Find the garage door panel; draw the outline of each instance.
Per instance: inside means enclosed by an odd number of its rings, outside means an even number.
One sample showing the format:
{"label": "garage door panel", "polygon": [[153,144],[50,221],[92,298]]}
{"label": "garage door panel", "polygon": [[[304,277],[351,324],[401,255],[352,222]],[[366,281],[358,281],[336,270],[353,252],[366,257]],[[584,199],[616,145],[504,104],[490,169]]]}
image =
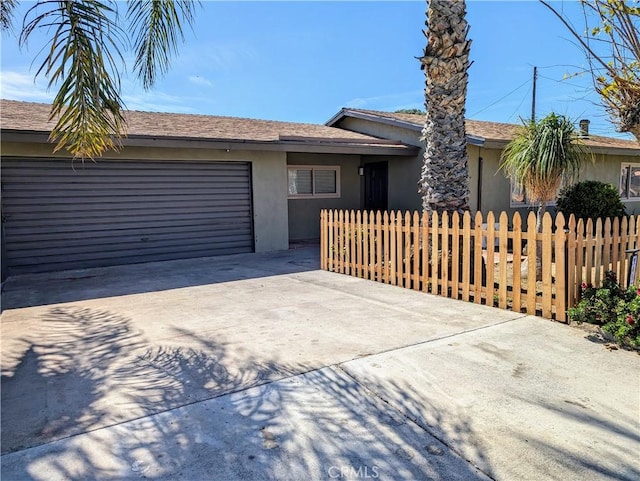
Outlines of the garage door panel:
{"label": "garage door panel", "polygon": [[[207,171],[222,175],[234,172],[244,172],[246,168],[245,162],[230,162],[226,163],[220,162],[198,161],[188,162],[184,161],[176,162],[135,161],[120,160],[116,161],[103,159],[92,162],[86,161],[84,164],[63,159],[25,159],[35,163],[28,169],[35,174],[42,173],[49,173],[63,177],[68,177],[68,173],[72,172],[76,177],[81,176],[102,175],[119,176],[123,174],[147,176],[154,175],[191,175],[195,174],[199,175]],[[12,165],[3,165],[3,172],[21,177],[24,165],[10,164]],[[112,167],[114,163],[118,164],[118,168],[115,172]]]}
{"label": "garage door panel", "polygon": [[[94,239],[120,237],[127,235],[138,237],[147,237],[152,234],[159,234],[168,233],[172,235],[178,235],[178,233],[201,232],[211,232],[209,226],[201,224],[174,225],[164,227],[154,225],[150,227],[141,226],[138,222],[126,229],[115,229],[111,228],[106,231],[102,225],[96,225],[91,229],[76,225],[70,226],[64,229],[56,228],[44,229],[32,226],[17,228],[13,228],[5,236],[5,242],[32,242],[49,241],[59,239]],[[250,228],[251,224],[250,220],[241,220],[233,225],[245,232]]]}
{"label": "garage door panel", "polygon": [[250,165],[246,163],[186,162],[101,161],[73,171],[70,162],[12,158],[2,158],[2,194],[4,223],[4,244],[9,274],[171,259],[248,252],[253,250]]}
{"label": "garage door panel", "polygon": [[[83,211],[81,216],[78,212],[68,211],[57,212],[54,219],[42,220],[42,212],[21,212],[19,220],[14,220],[14,225],[33,225],[33,221],[42,221],[39,225],[43,226],[58,225],[64,225],[91,224],[108,222],[115,227],[126,216],[126,221],[157,222],[160,226],[164,222],[173,223],[177,214],[181,215],[183,221],[212,223],[219,221],[225,223],[227,218],[232,222],[238,214],[244,214],[246,208],[234,208],[220,209],[215,211],[193,207],[187,213],[180,209],[140,209],[134,207],[130,209],[122,208],[118,209],[98,210],[91,212]],[[11,216],[11,211],[4,214]]]}
{"label": "garage door panel", "polygon": [[[9,194],[13,192],[22,192],[24,197],[31,197],[36,194],[41,200],[54,199],[58,196],[75,196],[82,197],[87,196],[91,198],[100,197],[110,198],[122,195],[128,195],[135,198],[150,196],[162,196],[167,197],[174,193],[172,190],[160,187],[147,187],[145,193],[141,194],[140,189],[140,185],[132,184],[126,187],[115,189],[108,187],[94,187],[86,185],[81,185],[71,184],[65,188],[55,184],[51,187],[47,187],[47,191],[43,192],[41,186],[30,184],[23,187],[13,186],[9,186],[5,188],[5,192]],[[212,186],[185,189],[181,191],[183,195],[209,195],[212,190]],[[244,194],[244,191],[236,188],[223,186],[219,189],[216,189],[218,195],[233,195]]]}
{"label": "garage door panel", "polygon": [[[237,254],[246,253],[250,247],[246,246],[239,246],[234,243],[218,248],[211,248],[193,249],[186,253],[183,249],[167,252],[153,253],[149,254],[144,251],[135,251],[133,255],[129,256],[123,256],[122,253],[112,256],[106,254],[99,257],[89,256],[83,259],[76,260],[77,265],[71,268],[78,268],[80,264],[82,268],[101,267],[116,265],[130,264],[168,260],[186,259],[190,258]],[[22,264],[18,264],[12,269],[17,270],[21,273],[32,273],[43,272],[42,266],[45,262],[48,267],[48,271],[58,271],[70,269],[68,257],[59,256],[60,262],[54,262],[47,255],[46,257],[33,259]]]}
{"label": "garage door panel", "polygon": [[[117,203],[111,202],[107,205],[103,203],[82,203],[82,212],[91,216],[122,211],[150,211],[155,210],[163,212],[182,212],[186,207],[192,212],[246,212],[250,207],[250,199],[241,199],[236,201],[220,202],[198,202],[195,206],[191,203],[166,201],[153,203],[143,202],[128,203],[124,202]],[[5,206],[3,210],[5,215],[20,214],[22,219],[26,216],[41,215],[41,213],[58,213],[63,216],[69,213],[78,216],[78,207],[76,203],[56,204],[51,203],[39,206],[38,213],[34,213],[33,204],[23,205],[16,204]]]}
{"label": "garage door panel", "polygon": [[[210,192],[206,194],[174,194],[169,198],[165,195],[146,195],[142,198],[134,193],[122,194],[117,197],[110,197],[105,200],[105,196],[88,193],[83,198],[83,208],[104,207],[106,200],[114,206],[122,205],[126,206],[132,203],[146,205],[151,207],[157,204],[162,205],[178,205],[185,203],[201,205],[208,202],[218,205],[238,205],[241,201],[249,205],[252,199],[244,192],[236,194],[229,193],[219,194]],[[63,206],[68,205],[72,208],[77,205],[78,201],[77,197],[48,197],[42,193],[36,192],[33,195],[20,191],[11,194],[6,200],[2,207],[14,209],[23,209],[31,212],[36,205],[39,209],[52,206]],[[43,204],[43,198],[46,203]]]}
{"label": "garage door panel", "polygon": [[[235,243],[246,245],[250,244],[251,238],[238,232],[230,232],[225,235],[194,237],[186,239],[169,238],[161,239],[151,239],[143,241],[145,245],[141,246],[141,241],[98,243],[77,243],[72,241],[68,243],[60,242],[45,248],[34,246],[28,249],[15,249],[14,259],[43,258],[50,256],[51,261],[59,257],[62,261],[70,255],[76,258],[103,255],[107,256],[114,255],[133,255],[143,250],[145,255],[167,252],[175,252],[183,248],[185,240],[189,241],[190,249],[204,249],[208,247],[216,247],[231,246]],[[52,254],[52,249],[55,249],[55,255]]]}

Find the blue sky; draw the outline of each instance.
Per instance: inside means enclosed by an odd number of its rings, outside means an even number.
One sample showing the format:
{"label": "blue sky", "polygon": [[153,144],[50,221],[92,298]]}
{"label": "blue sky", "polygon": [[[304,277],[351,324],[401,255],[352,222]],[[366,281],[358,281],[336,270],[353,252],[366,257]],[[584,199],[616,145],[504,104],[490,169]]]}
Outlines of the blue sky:
{"label": "blue sky", "polygon": [[[423,107],[424,76],[415,57],[421,56],[425,41],[423,33],[426,7],[425,1],[329,2],[219,2],[205,1],[198,15],[194,31],[189,33],[169,74],[146,93],[131,75],[123,78],[123,97],[129,109],[210,114],[317,123],[324,123],[342,107],[387,110]],[[575,73],[585,66],[585,59],[559,21],[540,3],[532,1],[467,1],[472,60],[467,105],[467,118],[518,123],[520,117],[530,117],[533,65],[539,68],[536,109],[538,117],[554,111],[576,120],[590,118],[592,133],[616,135],[592,90],[589,76],[579,76],[563,80],[566,75]],[[44,79],[33,83],[34,66],[33,59],[41,47],[36,38],[22,51],[13,36],[4,34],[2,38],[0,90],[3,98],[47,102],[53,94],[46,91]],[[578,25],[581,10],[575,1],[554,4],[566,10]]]}

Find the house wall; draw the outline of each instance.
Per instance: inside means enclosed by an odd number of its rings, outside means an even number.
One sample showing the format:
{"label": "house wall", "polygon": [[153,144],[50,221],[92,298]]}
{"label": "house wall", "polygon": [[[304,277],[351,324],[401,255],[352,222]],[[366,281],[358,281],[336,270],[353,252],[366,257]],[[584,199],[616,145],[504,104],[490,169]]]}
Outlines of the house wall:
{"label": "house wall", "polygon": [[[423,149],[414,157],[397,157],[363,156],[363,164],[388,160],[388,210],[421,211],[422,207],[422,201],[421,196],[418,192],[418,182],[420,178],[423,161]],[[388,139],[398,140],[406,144],[422,147],[421,135],[419,131],[387,124],[357,118],[347,117],[340,122],[339,127],[373,136]],[[478,207],[478,179],[480,148],[469,144],[468,149],[468,162],[470,181],[470,197],[469,202],[471,211],[475,212]]]}
{"label": "house wall", "polygon": [[[287,214],[287,193],[286,152],[271,152],[232,150],[228,152],[223,150],[126,147],[119,153],[109,152],[104,155],[105,159],[167,160],[176,161],[239,161],[252,162],[252,191],[255,251],[260,252],[288,249],[289,242]],[[33,144],[10,142],[2,142],[2,155],[53,158],[57,157],[62,158],[69,157],[59,153],[53,154],[51,144]]]}
{"label": "house wall", "polygon": [[[535,212],[535,207],[524,207],[514,208],[510,207],[510,182],[499,169],[501,148],[488,142],[489,146],[468,145],[470,201],[470,208],[473,214],[477,209],[485,213],[492,211],[497,215],[504,210],[510,215],[517,211],[526,216],[530,210]],[[414,158],[389,158],[389,210],[421,210],[421,200],[416,188],[423,162],[422,152]],[[420,134],[417,130],[358,118],[347,117],[340,121],[339,127],[377,137],[398,140],[411,145],[421,146]],[[597,180],[618,186],[620,181],[620,168],[622,163],[640,163],[640,155],[612,155],[599,153],[595,155],[594,163],[585,162],[579,180]],[[640,214],[640,200],[624,201],[628,214]],[[364,157],[362,162],[372,162],[382,160],[381,158]]]}
{"label": "house wall", "polygon": [[[482,202],[481,209],[484,214],[492,210],[496,215],[505,210],[511,216],[516,211],[526,217],[530,211],[536,212],[537,207],[510,208],[510,182],[499,169],[501,150],[495,149],[480,149],[480,154],[483,158],[482,195]],[[585,162],[576,181],[595,180],[612,184],[617,187],[620,181],[621,163],[640,163],[640,156],[609,155],[600,153],[594,155],[594,162]],[[624,201],[626,208],[627,214],[640,214],[640,200],[637,201]]]}
{"label": "house wall", "polygon": [[351,117],[347,117],[340,121],[338,127],[348,130],[357,132],[381,138],[388,139],[397,140],[409,145],[422,146],[420,139],[421,134],[419,130],[412,130],[407,128],[361,119]]}
{"label": "house wall", "polygon": [[[620,185],[620,179],[621,165],[624,163],[640,163],[640,155],[633,156],[611,155],[596,154],[594,162],[585,165],[581,174],[580,180],[599,180],[603,182],[612,184],[617,187]],[[638,200],[623,200],[627,214],[631,215],[636,214],[640,214],[640,199]]]}
{"label": "house wall", "polygon": [[[299,199],[288,199],[288,228],[290,240],[303,240],[318,239],[320,235],[320,210],[325,209],[357,209],[361,207],[360,199],[361,183],[358,168],[361,164],[361,155],[335,154],[289,153],[287,157],[287,165],[328,165],[340,167],[340,198]],[[282,188],[285,197],[289,194],[286,183]]]}
{"label": "house wall", "polygon": [[[412,211],[420,208],[421,200],[417,190],[417,182],[420,176],[421,156],[411,157],[377,156],[363,156],[362,160],[363,164],[382,162],[386,161],[388,166],[388,210],[393,211]],[[361,186],[362,198],[361,205],[364,206],[364,184]]]}

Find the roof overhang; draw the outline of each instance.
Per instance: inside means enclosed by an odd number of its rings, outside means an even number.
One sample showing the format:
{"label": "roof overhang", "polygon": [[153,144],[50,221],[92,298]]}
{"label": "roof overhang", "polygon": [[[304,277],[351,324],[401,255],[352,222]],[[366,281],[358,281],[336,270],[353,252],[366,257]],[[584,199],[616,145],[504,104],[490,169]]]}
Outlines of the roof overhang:
{"label": "roof overhang", "polygon": [[[589,152],[595,154],[617,155],[622,156],[640,156],[640,143],[637,149],[631,148],[610,147],[590,145],[587,141],[585,144]],[[484,148],[502,150],[507,146],[509,142],[508,140],[486,140]]]}
{"label": "roof overhang", "polygon": [[[352,139],[310,138],[293,136],[283,137],[278,140],[269,141],[234,139],[196,138],[188,137],[150,136],[130,135],[122,139],[122,147],[188,148],[222,150],[271,151],[301,153],[320,153],[374,155],[412,156],[419,154],[419,148],[392,141],[384,141],[376,139],[366,139],[362,142]],[[49,143],[49,133],[40,131],[30,131],[2,129],[2,138],[4,142],[31,143]]]}
{"label": "roof overhang", "polygon": [[[375,122],[381,124],[393,126],[421,133],[424,126],[407,121],[372,114],[364,112],[356,111],[347,108],[343,108],[324,124],[327,126],[336,127],[345,117],[350,117]],[[485,139],[480,136],[466,134],[466,139],[468,144],[481,147],[485,145]]]}

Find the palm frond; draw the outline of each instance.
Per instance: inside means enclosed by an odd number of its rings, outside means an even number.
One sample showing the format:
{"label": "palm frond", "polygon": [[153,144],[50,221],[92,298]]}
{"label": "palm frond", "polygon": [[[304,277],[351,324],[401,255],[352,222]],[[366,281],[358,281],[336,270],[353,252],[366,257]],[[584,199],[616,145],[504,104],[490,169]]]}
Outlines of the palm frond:
{"label": "palm frond", "polygon": [[136,54],[134,69],[141,80],[145,89],[149,89],[160,75],[164,75],[170,67],[171,57],[177,53],[179,41],[184,41],[183,21],[191,27],[195,19],[196,6],[200,4],[200,1],[184,0],[129,0],[128,5],[127,17],[131,23],[131,30],[134,37],[134,47]]}
{"label": "palm frond", "polygon": [[18,3],[17,0],[0,0],[0,26],[2,30],[6,30],[10,29],[13,23],[13,12]]}
{"label": "palm frond", "polygon": [[[93,158],[102,154],[105,150],[118,148],[124,130],[125,122],[122,112],[123,103],[120,95],[119,70],[116,58],[122,59],[120,47],[122,36],[115,20],[117,13],[114,2],[84,0],[74,1],[39,2],[28,11],[20,42],[25,42],[36,29],[45,28],[53,32],[47,48],[43,50],[46,54],[36,74],[44,74],[48,79],[49,88],[59,85],[49,118],[58,120],[49,137],[52,141],[57,142],[56,151],[65,148],[77,158]],[[41,6],[51,7],[41,13]]]}

